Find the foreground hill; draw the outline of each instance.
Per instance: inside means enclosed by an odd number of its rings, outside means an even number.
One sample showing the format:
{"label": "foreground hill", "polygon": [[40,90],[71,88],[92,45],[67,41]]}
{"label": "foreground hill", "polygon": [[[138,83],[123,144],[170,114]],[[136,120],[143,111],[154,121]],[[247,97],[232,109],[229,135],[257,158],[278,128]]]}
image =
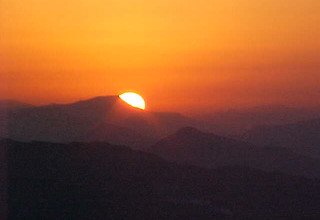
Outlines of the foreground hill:
{"label": "foreground hill", "polygon": [[1,180],[7,179],[9,219],[216,219],[229,217],[246,219],[303,218],[320,217],[320,182],[316,180],[288,176],[280,174],[263,172],[247,168],[235,167],[228,167],[212,170],[174,164],[147,153],[132,150],[126,147],[109,145],[104,143],[94,143],[88,144],[82,143],[58,144],[39,142],[24,143],[5,140],[0,143],[0,152],[6,155],[1,167],[8,167],[6,172],[2,172]]}
{"label": "foreground hill", "polygon": [[14,109],[7,109],[6,114],[0,115],[0,137],[23,141],[30,141],[32,140],[58,142],[87,141],[106,141],[118,144],[124,144],[132,146],[145,145],[160,137],[176,130],[184,126],[192,124],[193,121],[177,113],[163,113],[143,111],[132,107],[125,103],[117,96],[105,96],[77,102],[69,104],[55,104],[44,106]]}
{"label": "foreground hill", "polygon": [[171,135],[161,140],[150,148],[150,152],[160,156],[168,160],[176,162],[195,165],[210,168],[214,168],[224,166],[236,165],[249,167],[269,171],[277,171],[289,174],[313,177],[320,177],[320,160],[309,158],[293,152],[289,149],[276,147],[258,147],[252,144],[231,139],[209,133],[205,133],[191,127],[186,127]]}
{"label": "foreground hill", "polygon": [[272,126],[260,126],[253,129],[249,131],[244,135],[243,134],[243,139],[249,142],[253,143],[257,145],[265,145],[288,148],[297,152],[307,155],[315,157],[320,158],[320,119],[312,119],[314,120],[302,121],[297,123],[293,123],[284,125]]}

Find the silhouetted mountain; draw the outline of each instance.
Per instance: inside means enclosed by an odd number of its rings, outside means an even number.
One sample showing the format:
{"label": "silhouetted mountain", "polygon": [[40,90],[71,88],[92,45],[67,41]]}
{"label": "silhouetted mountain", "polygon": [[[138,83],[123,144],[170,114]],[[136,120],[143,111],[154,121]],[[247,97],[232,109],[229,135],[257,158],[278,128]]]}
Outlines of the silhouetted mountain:
{"label": "silhouetted mountain", "polygon": [[271,146],[275,146],[288,148],[300,153],[311,156],[320,158],[320,119],[315,119],[291,124],[275,126],[260,126],[253,129],[246,133],[243,137],[244,140],[251,142],[257,145],[263,146],[267,145]]}
{"label": "silhouetted mountain", "polygon": [[[5,140],[0,142],[0,151],[5,159],[2,163],[7,170],[1,173],[1,180],[7,180],[9,219],[75,219],[79,220],[86,219],[217,219],[225,218],[242,219],[315,218],[320,217],[320,182],[316,180],[263,172],[247,168],[235,167],[226,167],[214,170],[179,165],[168,162],[153,155],[133,150],[125,147],[99,143],[86,144],[82,143],[58,144],[39,142],[24,143]],[[188,130],[181,131],[190,134]]]}
{"label": "silhouetted mountain", "polygon": [[192,120],[176,113],[160,113],[144,111],[130,106],[124,102],[117,96],[108,96],[104,97],[99,97],[70,104],[55,104],[44,106],[25,108],[13,111],[8,110],[4,120],[0,122],[0,137],[9,138],[16,140],[25,141],[37,140],[40,141],[63,142],[100,140],[107,141],[112,143],[138,146],[145,145],[166,134],[187,125],[191,124]]}
{"label": "silhouetted mountain", "polygon": [[212,168],[224,166],[236,165],[254,168],[269,171],[277,171],[289,174],[316,177],[320,177],[320,161],[297,154],[286,148],[272,147],[258,147],[252,144],[208,133],[204,133],[194,128],[188,127],[180,130],[174,134],[163,139],[149,149],[151,150],[149,151],[166,159],[184,164],[190,164],[205,167]]}
{"label": "silhouetted mountain", "polygon": [[32,105],[30,104],[25,103],[13,100],[0,100],[0,111],[5,110],[9,110],[27,108],[32,107]]}
{"label": "silhouetted mountain", "polygon": [[32,105],[12,100],[0,100],[0,138],[8,137],[8,115],[16,111],[23,109],[32,107]]}
{"label": "silhouetted mountain", "polygon": [[246,131],[252,129],[257,126],[266,125],[277,125],[293,123],[320,117],[320,108],[297,108],[289,107],[278,105],[269,105],[264,106],[260,106],[251,108],[225,111],[221,112],[211,113],[209,115],[201,117],[206,123],[205,129],[220,135],[236,136],[242,134]]}

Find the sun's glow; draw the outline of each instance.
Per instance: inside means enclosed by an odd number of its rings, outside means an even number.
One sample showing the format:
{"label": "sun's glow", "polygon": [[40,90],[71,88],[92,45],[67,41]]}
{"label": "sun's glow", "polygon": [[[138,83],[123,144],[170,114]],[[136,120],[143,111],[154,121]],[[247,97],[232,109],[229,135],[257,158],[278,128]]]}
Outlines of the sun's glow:
{"label": "sun's glow", "polygon": [[128,104],[136,108],[138,108],[144,110],[145,108],[145,102],[143,98],[138,94],[133,92],[127,92],[120,95],[119,96],[120,98]]}

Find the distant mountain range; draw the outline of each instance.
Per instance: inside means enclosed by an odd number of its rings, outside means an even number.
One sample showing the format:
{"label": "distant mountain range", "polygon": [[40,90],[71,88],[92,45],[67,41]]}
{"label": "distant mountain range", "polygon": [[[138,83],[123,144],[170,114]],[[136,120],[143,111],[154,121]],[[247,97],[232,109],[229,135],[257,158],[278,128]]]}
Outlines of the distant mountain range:
{"label": "distant mountain range", "polygon": [[58,142],[87,141],[107,141],[111,143],[122,144],[133,146],[142,146],[153,142],[158,138],[168,134],[184,126],[195,125],[193,120],[177,113],[157,112],[153,112],[143,111],[132,107],[125,103],[117,96],[105,96],[77,102],[69,104],[55,104],[37,107],[12,103],[5,105],[0,105],[3,113],[0,116],[0,137],[23,141],[30,141],[32,140]]}
{"label": "distant mountain range", "polygon": [[299,153],[310,156],[320,158],[320,118],[318,119],[308,120],[289,124],[273,126],[260,126],[250,130],[242,136],[242,139],[255,144],[259,146],[269,146],[282,147],[287,148]]}
{"label": "distant mountain range", "polygon": [[280,125],[313,119],[314,118],[320,118],[320,108],[307,109],[303,109],[280,106],[264,106],[239,110],[233,110],[222,112],[212,113],[208,115],[200,117],[192,118],[184,116],[178,113],[141,111],[128,105],[117,96],[103,96],[68,104],[54,104],[43,106],[34,106],[12,100],[0,101],[0,138],[11,138],[16,140],[27,141],[33,140],[59,142],[84,141],[106,141],[111,143],[128,145],[138,148],[148,145],[167,135],[174,133],[179,129],[188,126],[196,127],[202,130],[215,133],[223,136],[240,137],[248,131],[258,126],[271,125]]}
{"label": "distant mountain range", "polygon": [[280,105],[267,105],[255,107],[242,109],[237,109],[212,113],[205,115],[200,118],[205,122],[205,126],[203,128],[214,133],[226,136],[234,136],[243,135],[247,131],[253,129],[258,126],[292,124],[301,121],[305,121],[310,120],[316,118],[320,118],[320,107],[300,108],[289,107]]}
{"label": "distant mountain range", "polygon": [[26,108],[33,107],[31,104],[23,103],[18,101],[12,100],[0,100],[0,111],[7,110],[14,110]]}
{"label": "distant mountain range", "polygon": [[295,175],[300,175],[312,177],[320,177],[320,160],[304,156],[294,152],[290,149],[285,148],[268,146],[269,145],[262,147],[236,140],[216,135],[209,133],[205,133],[191,127],[187,127],[180,130],[174,134],[167,137],[161,140],[150,148],[149,151],[168,160],[184,164],[188,164],[210,168],[215,168],[225,166],[242,166],[269,171],[275,171]]}
{"label": "distant mountain range", "polygon": [[[238,166],[225,167],[212,170],[190,166],[184,166],[169,162],[151,154],[135,151],[123,146],[115,146],[104,143],[82,143],[56,144],[45,142],[37,142],[25,143],[7,140],[2,140],[0,144],[0,154],[2,159],[0,188],[5,189],[8,219],[77,219],[81,220],[94,219],[231,219],[270,219],[285,218],[290,219],[297,218],[316,219],[320,217],[320,182],[317,180],[265,172]],[[189,136],[188,144],[192,144],[191,140],[197,138],[201,144],[200,149],[214,141],[217,146],[223,146],[227,143],[232,145],[229,150],[238,145],[235,141],[201,133],[188,128],[180,131],[175,135],[183,137]]]}
{"label": "distant mountain range", "polygon": [[[276,171],[284,173],[312,177],[320,177],[320,120],[317,119],[282,125],[273,125],[259,126],[245,132],[246,125],[242,125],[244,135],[233,136],[238,139],[226,137],[208,132],[203,132],[193,127],[204,129],[215,126],[209,121],[201,121],[189,118],[177,113],[157,112],[144,111],[130,106],[124,102],[117,96],[103,96],[68,104],[55,104],[43,106],[34,106],[14,101],[6,101],[0,102],[0,138],[9,138],[15,140],[28,142],[34,140],[38,141],[63,143],[78,142],[92,142],[97,141],[108,142],[112,144],[126,145],[136,149],[148,151],[174,162],[190,164],[208,168],[215,168],[225,166],[244,166],[267,171]],[[278,106],[279,107],[260,108],[252,109],[246,113],[241,114],[241,121],[249,120],[250,126],[268,121],[272,124],[276,122],[283,122],[316,115],[316,111],[311,111],[305,117],[301,112],[307,112]],[[291,112],[285,117],[285,111]],[[238,115],[234,113],[228,113],[231,120],[230,115]],[[237,126],[238,117],[235,121],[235,126]]]}

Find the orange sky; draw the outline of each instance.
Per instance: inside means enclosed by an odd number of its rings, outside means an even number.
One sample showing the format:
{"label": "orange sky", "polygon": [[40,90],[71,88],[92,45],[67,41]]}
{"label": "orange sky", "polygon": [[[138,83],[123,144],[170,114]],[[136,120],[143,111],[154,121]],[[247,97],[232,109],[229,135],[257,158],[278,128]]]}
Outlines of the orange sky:
{"label": "orange sky", "polygon": [[202,110],[265,104],[311,105],[320,103],[320,0],[314,0],[177,0],[57,0],[53,1],[33,0],[0,0],[0,99],[9,98],[39,104],[54,102],[68,102],[95,96],[116,94],[129,90],[137,91],[146,98],[149,109],[189,112]]}

